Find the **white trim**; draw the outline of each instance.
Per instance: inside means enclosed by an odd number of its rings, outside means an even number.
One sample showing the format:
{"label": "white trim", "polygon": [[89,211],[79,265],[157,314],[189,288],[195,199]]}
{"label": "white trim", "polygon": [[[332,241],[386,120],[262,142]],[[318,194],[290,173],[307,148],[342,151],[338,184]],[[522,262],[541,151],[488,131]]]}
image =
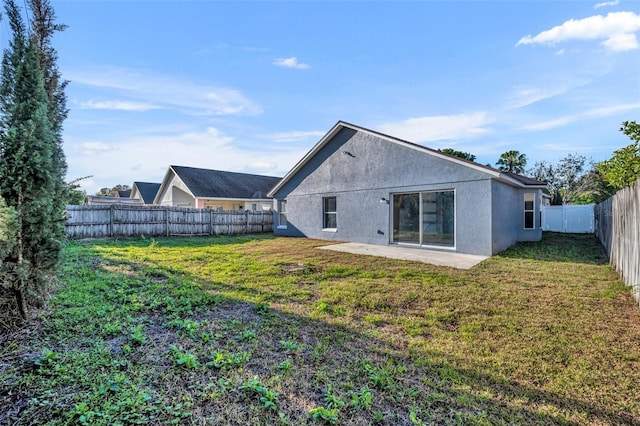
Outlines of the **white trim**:
{"label": "white trim", "polygon": [[[523,230],[529,231],[538,229],[536,226],[536,196],[535,192],[524,192],[523,195]],[[526,227],[526,213],[531,212],[533,215],[533,227],[529,228]],[[526,201],[527,203],[526,196],[528,194],[532,195],[533,208],[530,210],[526,209]]]}
{"label": "white trim", "polygon": [[[277,222],[277,229],[286,229],[288,224],[287,210],[286,205],[287,205],[287,201],[288,200],[285,199],[281,200],[277,200],[276,204]],[[285,225],[281,224],[281,218],[283,214],[285,218]],[[282,208],[284,205],[284,212],[282,212],[283,208]]]}
{"label": "white trim", "polygon": [[177,179],[179,179],[187,190],[186,192],[193,198],[196,198],[189,188],[170,165],[164,177],[154,199],[153,204],[159,205],[160,200],[161,200],[164,193],[166,192],[169,180],[168,177],[171,172]]}
{"label": "white trim", "polygon": [[335,233],[337,232],[337,228],[324,228],[323,227],[322,232],[328,232]]}

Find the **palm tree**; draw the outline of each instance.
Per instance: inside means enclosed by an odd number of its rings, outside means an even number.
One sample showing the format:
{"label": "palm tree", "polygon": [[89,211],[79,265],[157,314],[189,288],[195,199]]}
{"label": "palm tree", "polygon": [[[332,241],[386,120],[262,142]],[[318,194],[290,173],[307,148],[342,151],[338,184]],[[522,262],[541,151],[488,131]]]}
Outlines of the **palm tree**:
{"label": "palm tree", "polygon": [[496,163],[499,169],[503,171],[520,174],[524,172],[527,161],[525,154],[520,154],[519,151],[514,150],[510,150],[502,154],[500,158]]}

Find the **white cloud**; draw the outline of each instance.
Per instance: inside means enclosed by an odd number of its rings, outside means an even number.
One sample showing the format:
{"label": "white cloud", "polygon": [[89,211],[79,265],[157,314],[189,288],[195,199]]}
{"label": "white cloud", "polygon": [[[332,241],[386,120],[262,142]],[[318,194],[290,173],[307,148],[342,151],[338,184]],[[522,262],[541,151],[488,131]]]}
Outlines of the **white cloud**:
{"label": "white cloud", "polygon": [[216,128],[211,127],[202,131],[175,133],[137,135],[115,141],[93,142],[86,142],[70,139],[65,140],[65,150],[69,166],[68,177],[92,175],[92,182],[80,182],[89,193],[96,192],[99,188],[119,184],[130,184],[134,181],[160,182],[170,164],[251,173],[263,173],[276,176],[282,176],[303,156],[308,148],[274,152],[244,148],[235,143],[235,139]]}
{"label": "white cloud", "polygon": [[[187,114],[202,115],[229,115],[234,114],[253,115],[262,113],[262,108],[242,94],[239,90],[205,84],[147,71],[112,67],[108,67],[97,70],[93,69],[66,72],[66,76],[76,85],[87,86],[107,94],[111,97],[118,96],[125,97],[130,100],[120,106],[151,105],[156,108],[175,109]],[[103,107],[110,105],[106,103]]]}
{"label": "white cloud", "polygon": [[567,92],[569,89],[563,86],[558,88],[550,89],[545,89],[534,87],[519,87],[515,89],[514,93],[509,96],[507,100],[508,107],[513,109],[520,108],[560,95]]}
{"label": "white cloud", "polygon": [[597,15],[577,20],[573,19],[551,29],[540,33],[534,36],[528,35],[517,41],[516,46],[531,44],[542,44],[553,45],[557,43],[575,40],[590,40],[603,39],[602,45],[613,51],[621,51],[637,49],[638,45],[636,34],[640,29],[640,15],[630,12],[612,12],[605,16]]}
{"label": "white cloud", "polygon": [[95,155],[96,153],[108,151],[113,148],[111,146],[105,143],[98,141],[93,141],[91,142],[84,142],[78,145],[79,149],[83,155],[88,156]]}
{"label": "white cloud", "polygon": [[469,138],[490,133],[490,129],[485,126],[494,120],[487,113],[481,112],[476,113],[445,116],[432,116],[412,118],[403,121],[397,122],[386,123],[379,127],[380,131],[398,138],[417,143],[444,140],[453,140]]}
{"label": "white cloud", "polygon": [[281,143],[293,142],[302,141],[306,140],[310,138],[318,138],[324,135],[327,132],[319,131],[291,131],[289,132],[278,132],[273,134],[265,135],[264,137],[274,142]]}
{"label": "white cloud", "polygon": [[609,49],[615,51],[619,51],[634,50],[638,48],[638,42],[635,34],[616,34],[601,43]]}
{"label": "white cloud", "polygon": [[121,101],[96,101],[90,100],[85,102],[81,102],[80,105],[82,108],[91,109],[116,110],[129,111],[135,111],[142,112],[154,109],[158,109],[159,107],[152,104],[139,102]]}
{"label": "white cloud", "polygon": [[594,4],[594,9],[605,7],[615,6],[619,4],[619,0],[615,0],[613,1],[609,1],[598,3],[595,6]]}
{"label": "white cloud", "polygon": [[271,172],[277,170],[277,164],[273,162],[271,162],[256,160],[258,161],[253,161],[248,164],[247,168],[251,170],[265,172]]}
{"label": "white cloud", "polygon": [[302,69],[306,69],[310,68],[310,65],[304,63],[300,63],[296,57],[292,57],[288,58],[280,58],[274,60],[273,65],[287,68]]}
{"label": "white cloud", "polygon": [[640,109],[640,103],[635,103],[633,104],[628,104],[616,105],[600,108],[588,110],[577,114],[566,116],[551,120],[535,123],[522,127],[522,130],[537,131],[546,130],[559,127],[578,121],[609,116],[617,113],[634,110],[635,109]]}

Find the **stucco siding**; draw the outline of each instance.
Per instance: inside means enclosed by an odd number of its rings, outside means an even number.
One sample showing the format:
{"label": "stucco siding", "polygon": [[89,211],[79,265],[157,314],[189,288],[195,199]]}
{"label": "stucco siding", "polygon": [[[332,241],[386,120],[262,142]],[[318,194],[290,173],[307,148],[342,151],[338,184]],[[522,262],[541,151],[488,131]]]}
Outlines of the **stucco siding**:
{"label": "stucco siding", "polygon": [[[497,253],[506,249],[520,241],[540,241],[542,234],[539,221],[540,215],[540,191],[537,189],[515,188],[494,180],[492,183],[492,208],[493,212],[492,227],[492,234],[493,254]],[[533,193],[535,198],[534,220],[535,228],[529,230],[524,228],[524,193]]]}
{"label": "stucco siding", "polygon": [[[351,241],[374,244],[390,244],[391,238],[392,194],[398,193],[451,190],[455,191],[455,206],[456,252],[492,255],[491,222],[491,176],[487,173],[395,143],[391,143],[374,135],[347,129],[343,129],[273,195],[275,199],[287,199],[287,229],[276,227],[275,233],[279,235],[304,236],[328,240]],[[336,232],[323,231],[323,197],[335,196],[337,204],[336,218],[338,223]],[[382,198],[389,201],[381,202]]]}

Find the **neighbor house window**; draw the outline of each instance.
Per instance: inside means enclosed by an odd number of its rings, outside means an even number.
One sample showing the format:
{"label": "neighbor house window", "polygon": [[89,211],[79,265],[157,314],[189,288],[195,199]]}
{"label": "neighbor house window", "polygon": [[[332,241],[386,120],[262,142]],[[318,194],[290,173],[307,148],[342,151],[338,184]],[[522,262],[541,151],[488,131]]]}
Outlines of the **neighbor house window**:
{"label": "neighbor house window", "polygon": [[287,225],[286,201],[287,200],[278,200],[277,206],[278,208],[278,226],[281,227],[286,227]]}
{"label": "neighbor house window", "polygon": [[524,229],[535,229],[535,222],[534,218],[535,208],[534,204],[535,197],[535,193],[524,193]]}
{"label": "neighbor house window", "polygon": [[337,209],[336,197],[323,197],[323,229],[336,229],[337,227],[336,209]]}

